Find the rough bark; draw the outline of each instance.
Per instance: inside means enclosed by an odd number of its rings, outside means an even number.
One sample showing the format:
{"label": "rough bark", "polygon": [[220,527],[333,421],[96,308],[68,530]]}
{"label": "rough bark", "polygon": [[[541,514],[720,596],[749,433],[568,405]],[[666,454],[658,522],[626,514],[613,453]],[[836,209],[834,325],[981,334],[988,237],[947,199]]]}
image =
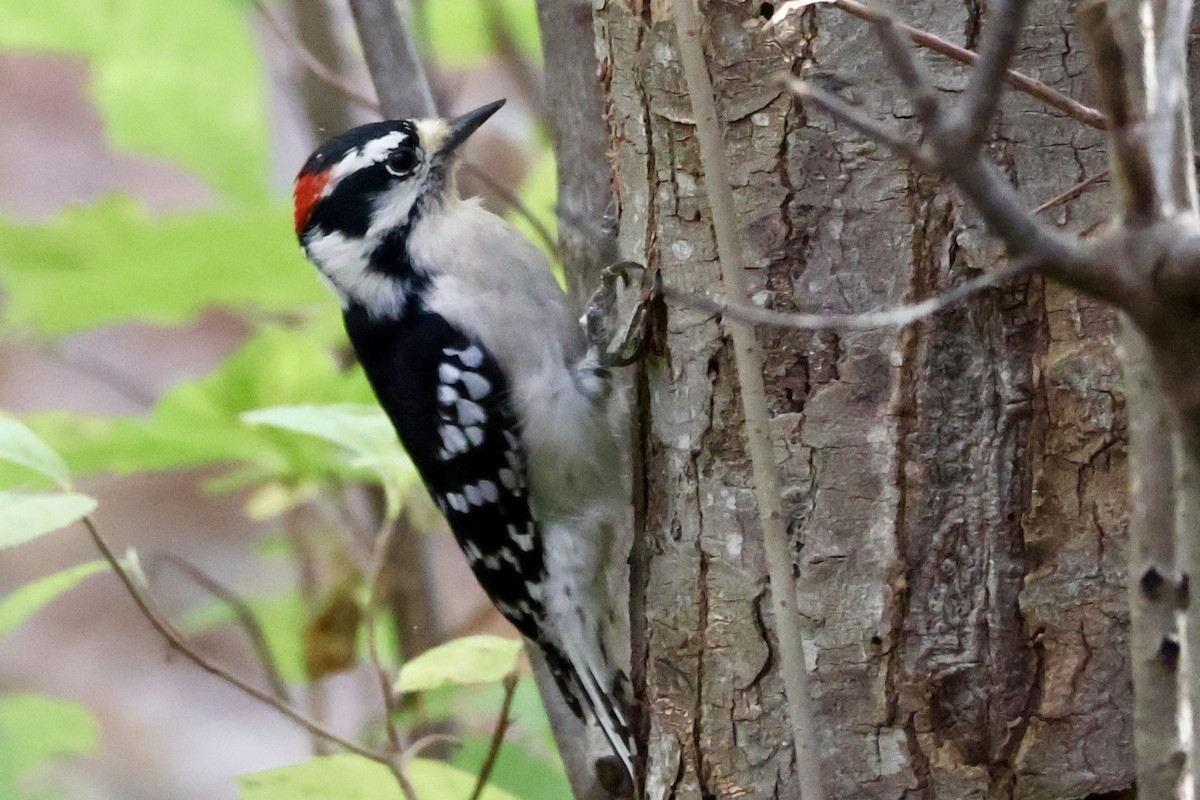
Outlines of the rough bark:
{"label": "rough bark", "polygon": [[[1126,539],[1124,418],[1111,343],[1114,315],[1056,286],[1034,279],[981,296],[903,334],[762,332],[778,461],[782,471],[827,784],[833,797],[1076,798],[1130,787],[1133,773],[1124,579]],[[672,308],[665,358],[650,362],[641,416],[646,548],[634,569],[640,640],[633,643],[649,727],[647,797],[795,797],[794,770],[730,349],[707,314]],[[773,33],[760,27],[772,4],[712,2],[703,7],[711,71],[725,123],[736,198],[759,300],[784,308],[845,312],[874,309],[921,297],[996,266],[1001,252],[953,192],[783,94],[774,78],[782,69],[806,75],[896,125],[912,117],[862,23],[818,6]],[[610,112],[622,255],[662,268],[666,281],[687,291],[717,291],[718,270],[695,139],[666,3],[605,0],[596,7],[596,30]],[[1103,138],[1027,99],[1008,94],[989,150],[1033,205],[1104,167]],[[1075,40],[1067,2],[1037,4],[1015,66],[1070,94],[1088,100],[1087,57]],[[972,48],[981,26],[979,3],[898,2],[899,16]],[[1062,223],[1077,230],[1102,218],[1103,198],[1089,197],[1058,211]],[[962,90],[965,71],[937,61],[938,87],[948,93]]]}

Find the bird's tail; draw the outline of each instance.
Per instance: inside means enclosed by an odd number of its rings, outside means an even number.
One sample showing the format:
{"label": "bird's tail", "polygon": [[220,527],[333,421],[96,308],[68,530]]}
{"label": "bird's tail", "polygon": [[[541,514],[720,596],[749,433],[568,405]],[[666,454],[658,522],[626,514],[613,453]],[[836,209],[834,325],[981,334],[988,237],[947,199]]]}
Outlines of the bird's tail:
{"label": "bird's tail", "polygon": [[635,777],[634,764],[637,750],[631,727],[628,706],[628,680],[622,671],[611,666],[602,645],[589,646],[583,639],[563,643],[563,649],[543,648],[549,670],[573,713],[582,720],[594,722],[600,729],[615,755],[619,758],[631,779]]}

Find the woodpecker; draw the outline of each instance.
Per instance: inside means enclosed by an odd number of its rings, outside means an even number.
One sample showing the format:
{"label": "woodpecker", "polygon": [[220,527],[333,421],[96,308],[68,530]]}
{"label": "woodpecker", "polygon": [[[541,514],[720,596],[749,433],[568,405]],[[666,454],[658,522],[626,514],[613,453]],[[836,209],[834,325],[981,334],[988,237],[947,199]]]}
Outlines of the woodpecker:
{"label": "woodpecker", "polygon": [[340,299],[347,334],[378,399],[486,593],[498,610],[542,652],[564,700],[577,717],[597,724],[631,778],[635,753],[626,703],[626,678],[615,662],[613,610],[603,576],[622,501],[622,460],[615,429],[617,414],[608,370],[598,349],[590,346],[541,252],[504,220],[484,209],[478,200],[459,197],[454,167],[461,144],[504,104],[503,99],[453,119],[389,120],[356,127],[319,147],[300,171],[295,186],[295,231],[307,256]]}

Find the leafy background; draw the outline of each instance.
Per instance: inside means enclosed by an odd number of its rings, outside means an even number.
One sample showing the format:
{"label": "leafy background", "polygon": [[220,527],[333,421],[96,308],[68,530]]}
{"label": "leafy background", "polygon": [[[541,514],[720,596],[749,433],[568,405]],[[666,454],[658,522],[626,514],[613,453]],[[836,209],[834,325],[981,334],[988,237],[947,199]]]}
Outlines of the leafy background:
{"label": "leafy background", "polygon": [[[238,0],[0,0],[0,249],[0,798],[237,798],[398,796],[387,772],[359,757],[318,755],[310,738],[269,710],[174,658],[141,620],[76,523],[55,531],[97,505],[95,521],[150,575],[156,595],[204,651],[255,679],[259,667],[235,632],[228,609],[158,563],[163,552],[198,564],[244,598],[266,631],[271,653],[291,690],[342,734],[377,743],[381,732],[377,689],[359,644],[347,667],[314,680],[305,643],[326,600],[344,595],[362,601],[361,569],[370,536],[348,534],[374,486],[386,497],[383,507],[406,516],[435,580],[430,604],[443,634],[513,634],[474,592],[459,554],[438,524],[345,348],[335,304],[304,261],[290,232],[290,177],[315,142],[300,70],[249,2]],[[415,28],[449,111],[461,111],[505,94],[516,100],[473,143],[473,160],[494,166],[546,226],[553,228],[554,169],[536,114],[537,97],[523,97],[516,67],[538,68],[538,38],[533,0],[455,0],[420,3]],[[464,656],[427,654],[424,680],[402,712],[406,728],[451,732],[462,743],[414,762],[410,775],[425,797],[466,797],[483,759],[512,657],[483,678],[438,670]],[[485,798],[558,798],[567,794],[540,702],[519,660],[514,723]],[[347,78],[368,90],[342,3],[332,2],[333,36],[346,50]],[[312,0],[270,6],[304,25],[316,16]],[[502,60],[494,47],[500,23],[518,49]],[[395,669],[405,660],[394,638],[384,644]],[[493,641],[484,652],[509,652]]]}

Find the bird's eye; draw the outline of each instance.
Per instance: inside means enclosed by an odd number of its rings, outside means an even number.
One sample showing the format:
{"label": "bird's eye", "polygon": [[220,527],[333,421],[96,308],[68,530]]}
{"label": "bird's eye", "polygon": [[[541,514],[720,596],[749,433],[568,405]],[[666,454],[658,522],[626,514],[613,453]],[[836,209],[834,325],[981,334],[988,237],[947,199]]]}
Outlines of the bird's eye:
{"label": "bird's eye", "polygon": [[411,174],[419,164],[419,156],[415,149],[403,147],[392,151],[387,158],[385,164],[387,170],[398,177],[405,177]]}

